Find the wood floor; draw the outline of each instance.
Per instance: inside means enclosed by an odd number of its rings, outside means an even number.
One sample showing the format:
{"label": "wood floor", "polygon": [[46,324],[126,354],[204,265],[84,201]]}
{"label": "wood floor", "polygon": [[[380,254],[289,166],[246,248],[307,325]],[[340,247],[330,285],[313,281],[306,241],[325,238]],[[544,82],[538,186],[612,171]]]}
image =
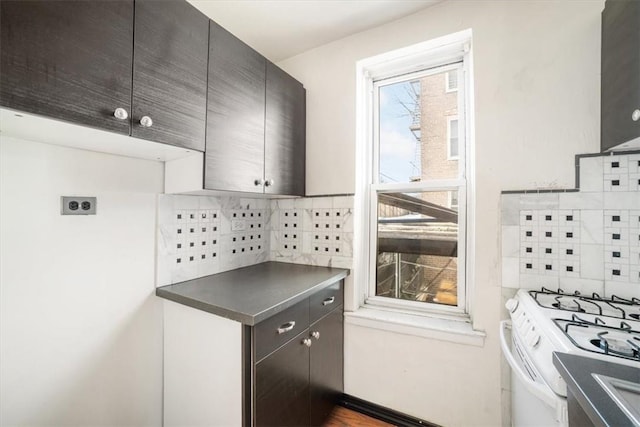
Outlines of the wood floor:
{"label": "wood floor", "polygon": [[336,406],[329,418],[323,427],[393,427],[393,425],[376,419],[340,406]]}

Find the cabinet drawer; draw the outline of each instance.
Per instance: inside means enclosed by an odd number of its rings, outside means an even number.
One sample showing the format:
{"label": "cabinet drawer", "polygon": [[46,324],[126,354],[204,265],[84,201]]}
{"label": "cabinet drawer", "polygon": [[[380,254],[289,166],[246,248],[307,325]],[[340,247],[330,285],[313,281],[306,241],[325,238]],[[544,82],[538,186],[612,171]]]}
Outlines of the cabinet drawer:
{"label": "cabinet drawer", "polygon": [[259,361],[270,353],[284,344],[309,326],[309,299],[306,299],[293,306],[261,322],[255,326],[255,360]]}
{"label": "cabinet drawer", "polygon": [[312,323],[330,312],[334,309],[343,304],[343,279],[319,291],[310,297],[310,322]]}

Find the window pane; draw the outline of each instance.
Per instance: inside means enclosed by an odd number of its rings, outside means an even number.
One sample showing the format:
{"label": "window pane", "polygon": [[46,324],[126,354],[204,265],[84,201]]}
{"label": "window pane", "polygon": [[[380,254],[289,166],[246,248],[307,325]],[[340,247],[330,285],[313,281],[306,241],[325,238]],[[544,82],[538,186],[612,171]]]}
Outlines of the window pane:
{"label": "window pane", "polygon": [[421,172],[420,149],[421,134],[420,105],[420,81],[405,81],[400,83],[379,87],[379,138],[380,144],[379,149],[380,157],[379,182],[383,183],[396,182],[409,182],[420,179]]}
{"label": "window pane", "polygon": [[[449,119],[458,114],[458,99],[457,92],[446,92],[446,71],[415,79],[411,79],[378,87],[378,111],[379,115],[378,132],[379,171],[378,182],[382,183],[423,181],[433,179],[450,179],[459,177],[459,167],[457,159],[450,159]],[[455,138],[459,138],[457,126]],[[456,157],[458,147],[456,142]]]}
{"label": "window pane", "polygon": [[449,208],[452,198],[457,199],[457,191],[409,193],[378,193],[376,295],[401,299],[457,306],[457,282],[458,218],[457,208]]}
{"label": "window pane", "polygon": [[458,86],[458,70],[452,70],[447,73],[447,89],[448,91],[452,91],[457,90]]}
{"label": "window pane", "polygon": [[451,119],[449,122],[449,143],[450,157],[458,157],[458,119]]}

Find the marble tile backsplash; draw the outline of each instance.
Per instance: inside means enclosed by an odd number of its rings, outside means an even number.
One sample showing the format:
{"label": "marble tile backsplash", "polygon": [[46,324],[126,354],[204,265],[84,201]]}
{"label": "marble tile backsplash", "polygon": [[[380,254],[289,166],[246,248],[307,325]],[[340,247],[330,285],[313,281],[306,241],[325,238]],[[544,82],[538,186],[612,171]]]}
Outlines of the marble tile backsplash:
{"label": "marble tile backsplash", "polygon": [[536,289],[542,286],[586,293],[596,292],[608,296],[613,294],[624,297],[640,297],[640,154],[636,153],[626,154],[578,157],[577,167],[578,190],[506,192],[502,194],[501,218],[502,232],[502,287]]}
{"label": "marble tile backsplash", "polygon": [[259,263],[269,260],[327,266],[351,268],[352,260],[353,225],[353,196],[341,196],[270,200],[220,196],[216,197],[169,195],[159,195],[158,203],[157,240],[157,286],[162,286]]}
{"label": "marble tile backsplash", "polygon": [[231,197],[216,197],[165,195],[159,195],[158,206],[157,259],[157,286],[162,286],[262,262],[269,260],[269,227],[271,212],[269,200]]}
{"label": "marble tile backsplash", "polygon": [[353,253],[353,196],[332,196],[295,199],[284,199],[272,201],[271,243],[270,260],[334,267],[351,268]]}

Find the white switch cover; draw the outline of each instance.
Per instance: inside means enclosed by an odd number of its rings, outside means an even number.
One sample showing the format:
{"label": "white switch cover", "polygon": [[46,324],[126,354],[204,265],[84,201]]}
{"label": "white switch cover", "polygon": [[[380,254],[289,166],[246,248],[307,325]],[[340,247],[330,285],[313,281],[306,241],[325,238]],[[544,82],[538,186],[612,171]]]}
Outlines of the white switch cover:
{"label": "white switch cover", "polygon": [[232,220],[231,223],[231,230],[234,231],[244,231],[246,228],[245,221],[241,220]]}

